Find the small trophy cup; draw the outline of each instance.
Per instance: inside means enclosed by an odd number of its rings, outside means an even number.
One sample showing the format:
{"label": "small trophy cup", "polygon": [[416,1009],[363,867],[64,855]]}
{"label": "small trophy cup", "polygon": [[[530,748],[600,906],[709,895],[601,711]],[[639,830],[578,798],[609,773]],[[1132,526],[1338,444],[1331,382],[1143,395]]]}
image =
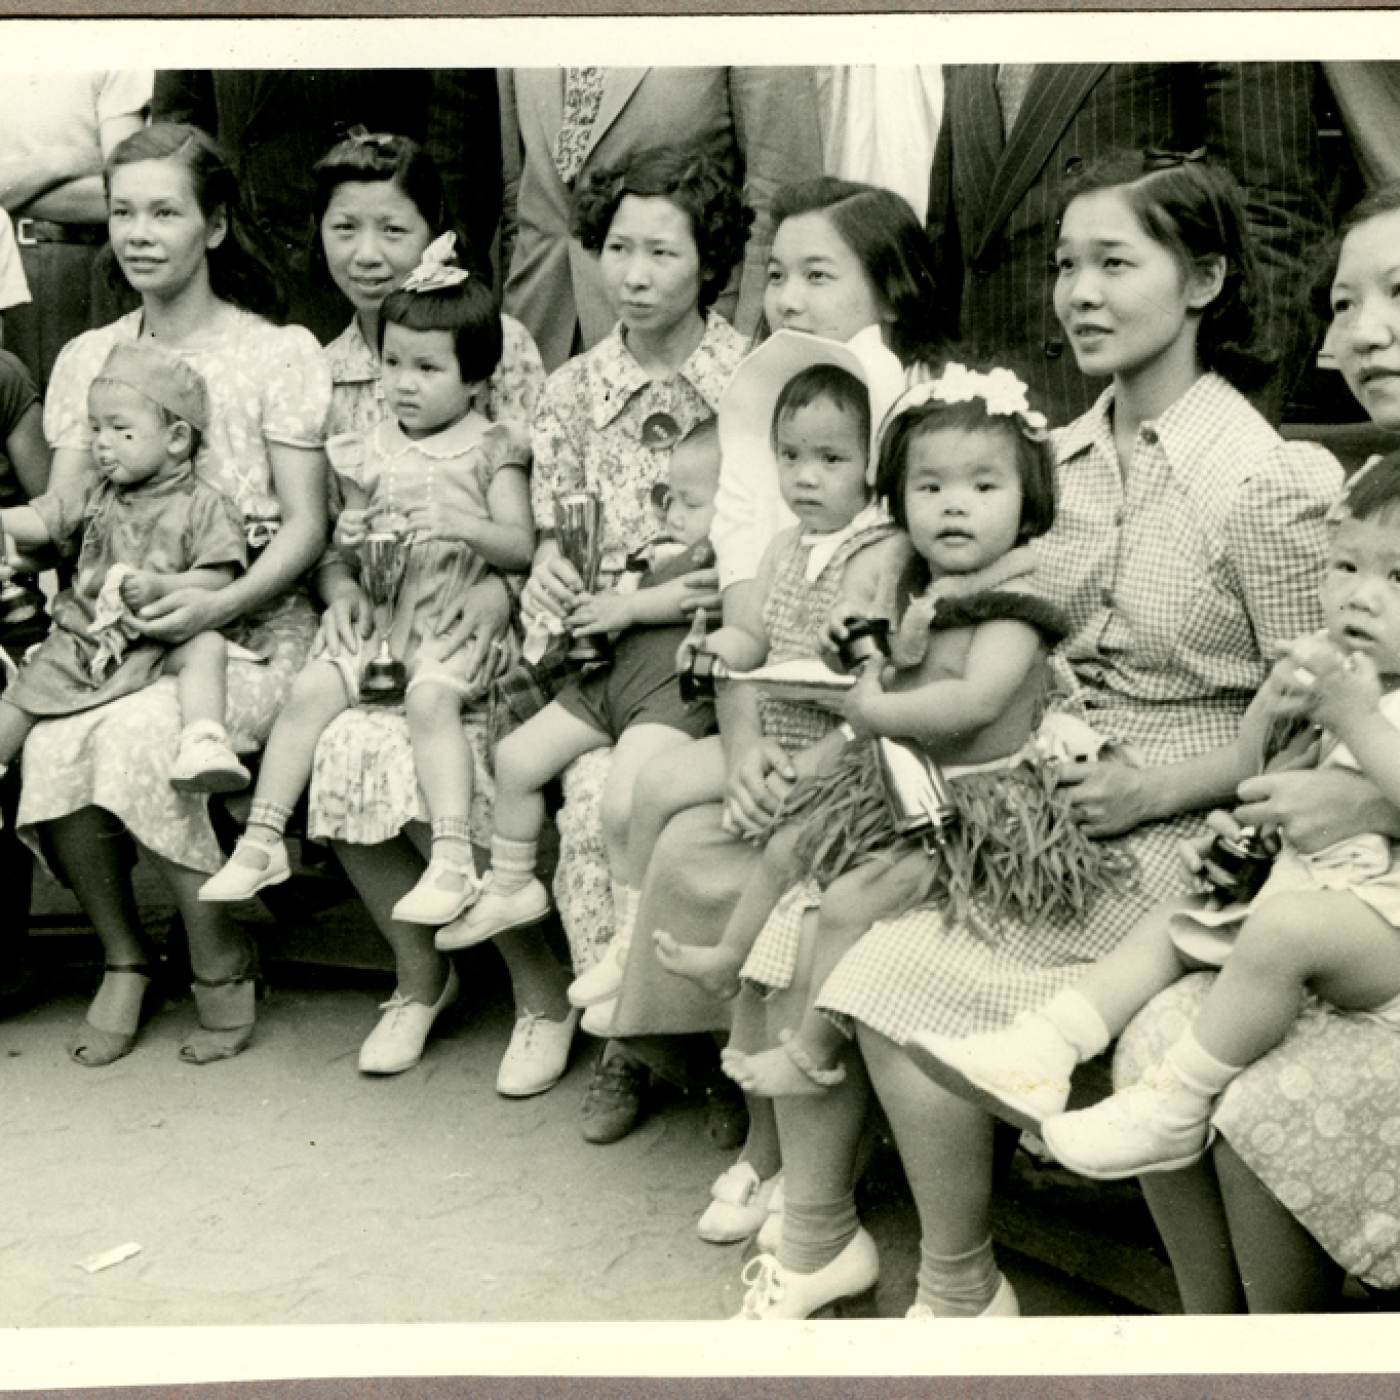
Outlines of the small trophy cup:
{"label": "small trophy cup", "polygon": [[[602,556],[602,502],[599,494],[589,489],[556,493],[554,500],[554,532],[560,554],[578,573],[585,591],[592,593],[597,585]],[[602,639],[594,636],[574,637],[567,654],[569,660],[580,662],[598,662],[606,658],[607,652]]]}
{"label": "small trophy cup", "polygon": [[39,608],[31,594],[14,582],[13,571],[10,565],[10,552],[9,537],[0,524],[0,565],[4,565],[4,579],[0,586],[0,629],[16,626],[31,620],[39,614]]}
{"label": "small trophy cup", "polygon": [[1216,836],[1205,858],[1208,866],[1219,872],[1220,880],[1209,872],[1207,877],[1215,887],[1219,897],[1226,902],[1249,902],[1267,880],[1278,847],[1254,827],[1244,827],[1237,836]]}
{"label": "small trophy cup", "polygon": [[[938,764],[915,745],[882,735],[876,741],[878,767],[895,829],[902,836],[924,836],[925,842],[941,840],[944,832],[957,821],[957,812]],[[847,635],[837,652],[847,671],[854,671],[876,659],[882,660],[890,656],[888,619],[853,617],[846,619]]]}
{"label": "small trophy cup", "polygon": [[378,652],[365,666],[361,681],[361,702],[366,705],[390,705],[401,700],[405,692],[407,677],[405,665],[391,654],[389,637],[392,629],[394,608],[407,563],[408,541],[402,533],[381,529],[366,535],[361,548],[361,580],[375,613],[376,629],[380,638]]}

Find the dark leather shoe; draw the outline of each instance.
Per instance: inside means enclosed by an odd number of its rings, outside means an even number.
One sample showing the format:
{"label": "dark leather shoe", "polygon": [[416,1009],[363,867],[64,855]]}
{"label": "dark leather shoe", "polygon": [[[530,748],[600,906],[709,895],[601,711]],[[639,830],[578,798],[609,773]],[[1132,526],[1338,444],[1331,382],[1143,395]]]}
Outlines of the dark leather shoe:
{"label": "dark leather shoe", "polygon": [[723,1084],[713,1083],[706,1087],[706,1125],[708,1136],[716,1146],[726,1151],[733,1151],[743,1146],[749,1130],[749,1112],[742,1092],[735,1083],[726,1079]]}
{"label": "dark leather shoe", "polygon": [[632,1131],[643,1115],[643,1097],[650,1081],[649,1071],[634,1058],[614,1045],[600,1055],[581,1107],[580,1131],[585,1141],[597,1144],[608,1144],[618,1141]]}

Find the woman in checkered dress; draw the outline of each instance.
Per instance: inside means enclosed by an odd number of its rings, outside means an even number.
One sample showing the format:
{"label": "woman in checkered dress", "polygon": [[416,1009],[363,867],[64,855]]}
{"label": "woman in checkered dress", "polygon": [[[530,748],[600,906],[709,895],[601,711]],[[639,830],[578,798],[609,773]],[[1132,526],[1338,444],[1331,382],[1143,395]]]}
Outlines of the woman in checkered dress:
{"label": "woman in checkered dress", "polygon": [[[1335,1308],[1346,1273],[1379,1290],[1400,1289],[1400,1216],[1397,1147],[1400,1143],[1400,1043],[1391,1030],[1362,1015],[1350,1015],[1311,1001],[1282,1043],[1239,1076],[1218,1103],[1212,1122],[1218,1136],[1212,1153],[1191,1169],[1141,1178],[1173,1263],[1186,1309],[1193,1311],[1296,1311]],[[1370,195],[1343,223],[1323,311],[1333,319],[1328,343],[1349,386],[1377,426],[1400,433],[1400,320],[1394,301],[1394,253],[1400,233],[1400,185]],[[1237,820],[1275,825],[1301,850],[1315,850],[1363,831],[1397,832],[1397,815],[1360,775],[1318,769],[1261,776],[1241,784]],[[1195,1015],[1214,975],[1200,974],[1181,980],[1155,999],[1133,1020],[1120,1041],[1113,1072],[1119,1086],[1136,1082]]]}
{"label": "woman in checkered dress", "polygon": [[[1092,410],[1055,434],[1059,497],[1055,527],[1035,545],[1041,587],[1070,619],[1061,654],[1067,705],[1113,745],[1104,758],[1066,768],[1074,808],[1088,835],[1116,842],[1138,867],[1136,887],[1102,892],[1085,920],[1000,921],[989,938],[949,926],[927,908],[875,926],[839,965],[817,996],[817,1006],[853,1026],[858,1047],[896,1138],[920,1215],[923,1246],[913,1318],[1016,1313],[1015,1295],[993,1261],[987,1219],[992,1177],[992,1119],[928,1081],[900,1047],[916,1029],[958,1035],[999,1027],[1069,983],[1082,966],[1112,948],[1148,907],[1179,890],[1174,844],[1199,828],[1200,813],[1229,799],[1213,759],[1265,675],[1271,646],[1317,627],[1316,578],[1324,547],[1324,515],[1342,480],[1336,461],[1318,446],[1285,443],[1239,392],[1268,373],[1251,310],[1253,271],[1237,189],[1227,175],[1196,158],[1166,160],[1129,152],[1088,172],[1066,206],[1054,304],[1084,372],[1114,377]],[[744,1315],[762,1318],[796,1317],[871,1285],[879,1268],[871,1239],[857,1224],[852,1193],[854,1156],[869,1098],[861,1075],[821,1096],[776,1101],[787,1184],[780,1251],[754,1270]],[[862,912],[825,900],[817,939]],[[770,1003],[770,1034],[792,1024],[802,1008],[783,996]]]}

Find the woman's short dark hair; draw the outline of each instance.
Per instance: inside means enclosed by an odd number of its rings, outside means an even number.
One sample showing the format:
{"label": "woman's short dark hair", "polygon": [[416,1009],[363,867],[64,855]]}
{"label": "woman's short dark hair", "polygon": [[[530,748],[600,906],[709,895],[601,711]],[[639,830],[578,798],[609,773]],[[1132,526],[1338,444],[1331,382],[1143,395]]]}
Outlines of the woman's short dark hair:
{"label": "woman's short dark hair", "polygon": [[856,419],[860,443],[864,451],[868,451],[871,429],[871,414],[869,394],[867,386],[845,369],[832,364],[817,364],[800,371],[783,386],[775,403],[771,428],[771,439],[776,454],[778,426],[789,416],[817,401],[824,400]]}
{"label": "woman's short dark hair", "polygon": [[415,206],[427,225],[431,238],[449,231],[457,233],[456,246],[467,270],[490,281],[492,269],[483,263],[454,215],[436,162],[420,144],[409,137],[388,133],[373,133],[357,128],[325,153],[312,167],[314,220],[308,268],[325,283],[331,282],[320,228],[336,189],[343,184],[389,182]]}
{"label": "woman's short dark hair", "polygon": [[[197,127],[182,123],[156,122],[122,140],[109,155],[104,168],[104,186],[109,196],[114,171],[123,166],[149,161],[171,161],[187,170],[197,205],[206,221],[222,212],[227,222],[227,234],[218,246],[205,252],[211,289],[218,298],[277,321],[284,320],[287,306],[285,272],[281,251],[274,239],[253,220],[243,202],[234,171],[223,149],[209,135]],[[119,289],[127,285],[115,258],[107,269],[110,282]]]}
{"label": "woman's short dark hair", "polygon": [[1278,354],[1268,343],[1259,273],[1246,220],[1242,191],[1230,171],[1199,153],[1179,154],[1135,149],[1110,152],[1090,165],[1065,191],[1059,217],[1075,198],[1102,190],[1118,188],[1147,235],[1171,252],[1187,272],[1216,257],[1223,261],[1224,275],[1220,291],[1201,312],[1196,354],[1205,368],[1217,371],[1237,387],[1247,391],[1265,385],[1276,373]]}
{"label": "woman's short dark hair", "polygon": [[382,352],[385,328],[392,323],[417,331],[442,330],[453,335],[454,348],[463,382],[473,383],[488,380],[502,356],[503,337],[500,313],[492,290],[482,278],[470,274],[464,282],[438,289],[417,291],[397,290],[389,294],[381,305],[379,317],[379,348]]}
{"label": "woman's short dark hair", "polygon": [[1055,454],[1049,440],[1035,441],[1025,435],[1016,416],[988,413],[985,400],[976,398],[951,404],[932,401],[901,413],[885,430],[880,445],[875,487],[899,529],[909,528],[905,500],[909,450],[914,440],[924,433],[946,428],[1005,433],[1015,446],[1017,467],[1023,491],[1017,542],[1022,543],[1047,533],[1054,523],[1056,507]]}
{"label": "woman's short dark hair", "polygon": [[624,166],[593,173],[574,195],[572,231],[586,250],[600,254],[618,207],[625,196],[666,199],[687,215],[700,262],[699,310],[703,313],[713,304],[743,256],[754,214],[742,196],[742,182],[731,162],[708,148],[659,146],[640,153]]}
{"label": "woman's short dark hair", "polygon": [[780,187],[771,206],[774,231],[787,219],[810,213],[822,213],[861,264],[884,310],[891,316],[885,327],[889,347],[905,365],[917,362],[936,363],[945,348],[936,328],[940,321],[932,250],[926,234],[908,201],[891,190],[827,176]]}

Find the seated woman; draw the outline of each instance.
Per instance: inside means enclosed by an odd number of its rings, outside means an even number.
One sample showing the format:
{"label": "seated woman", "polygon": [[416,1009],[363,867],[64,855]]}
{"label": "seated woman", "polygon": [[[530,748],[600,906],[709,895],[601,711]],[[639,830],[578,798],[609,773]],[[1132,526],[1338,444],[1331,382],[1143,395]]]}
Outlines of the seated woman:
{"label": "seated woman", "polygon": [[[251,562],[246,572],[220,591],[180,588],[139,610],[137,626],[147,636],[171,646],[213,630],[257,654],[259,661],[229,661],[226,723],[236,751],[252,752],[262,743],[306,656],[315,628],[314,609],[298,581],[322,554],[326,540],[324,424],[330,397],[330,379],[315,339],[304,329],[272,324],[281,306],[279,283],[262,234],[244,210],[227,159],[208,137],[191,126],[158,123],[123,140],[106,165],[109,229],[118,269],[141,297],[141,309],[71,341],[55,365],[43,421],[55,457],[51,488],[31,503],[57,539],[81,507],[93,472],[86,394],[114,346],[150,339],[200,372],[208,388],[211,417],[194,463],[201,478],[231,497],[243,520]],[[69,1052],[79,1065],[106,1065],[133,1047],[154,965],[132,889],[133,844],[156,865],[169,885],[188,934],[199,1028],[180,1047],[183,1060],[200,1064],[238,1054],[251,1039],[255,1016],[256,953],[223,911],[200,903],[197,889],[222,862],[204,795],[179,791],[169,783],[179,721],[172,678],[95,710],[38,723],[25,747],[19,827],[74,891],[102,941],[107,972]]]}
{"label": "seated woman", "polygon": [[[396,984],[360,1054],[364,1073],[395,1074],[417,1065],[436,1017],[456,998],[458,985],[448,960],[433,948],[433,926],[396,917],[395,909],[425,877],[431,840],[427,799],[417,780],[407,716],[402,705],[348,709],[329,724],[316,747],[310,783],[308,832],[332,847],[393,954]],[[380,357],[382,304],[414,271],[431,243],[457,230],[436,165],[417,143],[401,135],[354,131],[315,165],[317,226],[310,263],[333,281],[355,313],[343,333],[324,350],[333,381],[330,435],[369,434],[391,417]],[[471,678],[460,728],[470,749],[474,774],[467,829],[478,846],[489,837],[492,790],[486,744],[485,690],[511,653],[509,593],[502,577],[490,572],[466,589],[446,590],[437,603],[442,649],[462,652],[461,675]],[[532,341],[520,323],[500,315],[501,358],[474,402],[477,410],[523,445],[544,373]],[[317,585],[327,606],[321,627],[329,653],[356,653],[372,629],[372,609],[351,563],[332,545],[318,569]],[[507,941],[503,947],[520,998],[528,1005],[549,967],[527,949],[512,963],[517,948]],[[456,536],[472,527],[443,503],[435,513],[433,532]],[[343,504],[337,487],[331,508]],[[468,247],[458,231],[456,249]]]}

